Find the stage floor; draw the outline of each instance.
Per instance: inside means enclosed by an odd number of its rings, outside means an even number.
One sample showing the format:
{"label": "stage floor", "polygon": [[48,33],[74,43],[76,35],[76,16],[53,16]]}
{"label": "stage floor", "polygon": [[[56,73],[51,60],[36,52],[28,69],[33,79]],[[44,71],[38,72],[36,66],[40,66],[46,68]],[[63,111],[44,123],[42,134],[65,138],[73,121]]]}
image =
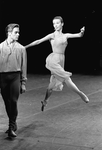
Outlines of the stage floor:
{"label": "stage floor", "polygon": [[72,78],[73,81],[78,87],[81,90],[89,97],[90,101],[89,103],[85,103],[85,102],[81,100],[79,96],[68,89],[65,84],[63,91],[59,92],[54,92],[51,96],[47,106],[44,112],[41,112],[41,102],[44,98],[47,86],[48,86],[50,75],[32,75],[28,74],[28,79],[26,87],[28,88],[25,94],[20,95],[18,103],[18,110],[19,112],[17,120],[18,127],[17,136],[14,140],[8,140],[5,132],[8,127],[8,119],[5,110],[4,104],[1,95],[0,98],[0,150],[102,150],[102,75],[73,75]]}

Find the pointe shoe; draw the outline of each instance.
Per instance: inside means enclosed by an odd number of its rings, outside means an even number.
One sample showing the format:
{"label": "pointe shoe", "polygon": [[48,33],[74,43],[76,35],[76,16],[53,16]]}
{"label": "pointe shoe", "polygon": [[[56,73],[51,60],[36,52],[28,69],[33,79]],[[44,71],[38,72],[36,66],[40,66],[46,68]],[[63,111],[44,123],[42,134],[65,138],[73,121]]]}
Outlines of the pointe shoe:
{"label": "pointe shoe", "polygon": [[47,106],[47,101],[43,100],[45,101],[41,101],[42,105],[41,107],[41,111],[44,111],[44,107]]}
{"label": "pointe shoe", "polygon": [[89,102],[89,100],[87,96],[83,93],[81,96],[82,100],[87,103]]}

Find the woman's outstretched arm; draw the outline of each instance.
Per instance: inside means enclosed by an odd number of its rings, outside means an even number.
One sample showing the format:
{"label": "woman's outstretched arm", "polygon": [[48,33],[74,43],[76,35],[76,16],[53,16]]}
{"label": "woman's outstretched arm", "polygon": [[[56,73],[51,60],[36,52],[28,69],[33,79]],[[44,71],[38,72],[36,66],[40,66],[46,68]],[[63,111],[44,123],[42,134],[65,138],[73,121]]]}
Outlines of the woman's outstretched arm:
{"label": "woman's outstretched arm", "polygon": [[67,38],[73,38],[82,37],[85,31],[85,27],[84,27],[82,28],[81,28],[79,33],[74,33],[76,34],[67,33],[66,36],[67,34]]}
{"label": "woman's outstretched arm", "polygon": [[37,45],[43,42],[51,39],[52,38],[52,34],[53,33],[49,34],[46,36],[40,39],[36,40],[29,44],[24,47],[26,48]]}

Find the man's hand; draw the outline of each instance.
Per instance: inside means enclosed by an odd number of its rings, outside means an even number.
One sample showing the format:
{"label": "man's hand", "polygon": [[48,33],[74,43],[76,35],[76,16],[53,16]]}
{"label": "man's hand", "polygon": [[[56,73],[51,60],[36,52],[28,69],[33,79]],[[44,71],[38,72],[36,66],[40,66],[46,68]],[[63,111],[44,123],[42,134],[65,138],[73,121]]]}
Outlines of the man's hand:
{"label": "man's hand", "polygon": [[21,92],[21,94],[26,92],[26,88],[24,84],[21,84],[20,94]]}

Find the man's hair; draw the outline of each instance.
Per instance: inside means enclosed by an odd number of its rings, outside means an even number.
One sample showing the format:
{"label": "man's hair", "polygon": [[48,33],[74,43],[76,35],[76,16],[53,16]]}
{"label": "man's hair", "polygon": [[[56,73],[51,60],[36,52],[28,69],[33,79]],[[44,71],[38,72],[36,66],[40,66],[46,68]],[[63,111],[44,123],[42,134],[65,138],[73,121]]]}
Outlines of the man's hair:
{"label": "man's hair", "polygon": [[5,30],[5,31],[8,36],[8,32],[12,32],[15,27],[19,28],[19,24],[13,23],[12,23],[8,25],[7,26]]}
{"label": "man's hair", "polygon": [[62,22],[60,23],[65,23],[63,22],[63,18],[60,16],[56,16],[52,19],[55,20],[53,19],[58,19]]}

